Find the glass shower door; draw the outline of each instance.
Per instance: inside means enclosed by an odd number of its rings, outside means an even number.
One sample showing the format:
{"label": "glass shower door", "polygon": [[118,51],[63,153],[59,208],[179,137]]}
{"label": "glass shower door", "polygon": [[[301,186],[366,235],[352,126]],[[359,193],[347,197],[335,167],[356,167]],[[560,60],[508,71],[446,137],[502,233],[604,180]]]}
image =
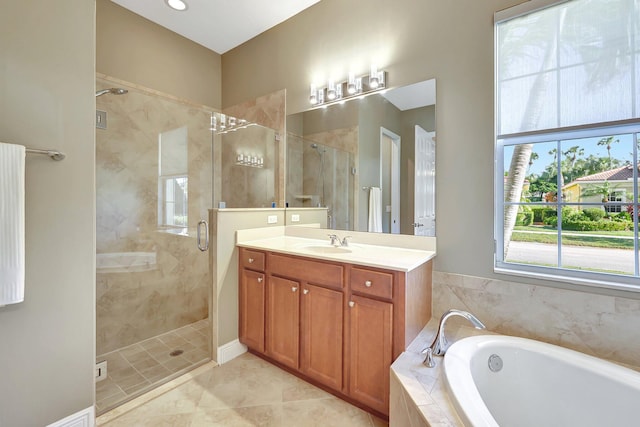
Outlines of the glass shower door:
{"label": "glass shower door", "polygon": [[[96,384],[97,412],[102,413],[211,359],[210,295],[212,283],[206,223],[212,203],[212,137],[210,129],[211,111],[139,88],[117,84],[128,91],[109,91],[95,98],[100,117],[96,132],[96,244],[97,274],[96,362],[107,371]],[[95,84],[99,92],[114,87],[114,82],[99,78]]]}

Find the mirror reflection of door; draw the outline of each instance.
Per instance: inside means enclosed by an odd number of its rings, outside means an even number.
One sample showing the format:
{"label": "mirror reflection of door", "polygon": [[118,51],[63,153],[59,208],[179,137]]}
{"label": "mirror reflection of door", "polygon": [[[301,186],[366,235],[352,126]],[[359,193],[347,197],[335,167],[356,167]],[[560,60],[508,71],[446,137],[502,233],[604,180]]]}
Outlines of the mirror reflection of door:
{"label": "mirror reflection of door", "polygon": [[414,193],[414,235],[419,236],[435,236],[435,132],[428,132],[418,125],[415,125],[415,148]]}
{"label": "mirror reflection of door", "polygon": [[401,138],[402,137],[381,126],[380,131],[380,185],[382,196],[382,231],[386,233],[400,234],[400,156]]}

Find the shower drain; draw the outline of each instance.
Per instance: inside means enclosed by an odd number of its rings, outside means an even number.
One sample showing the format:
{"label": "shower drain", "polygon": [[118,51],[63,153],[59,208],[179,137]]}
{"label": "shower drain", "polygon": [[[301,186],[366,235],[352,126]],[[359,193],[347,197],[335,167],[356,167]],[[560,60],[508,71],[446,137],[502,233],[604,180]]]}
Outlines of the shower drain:
{"label": "shower drain", "polygon": [[177,349],[170,352],[170,356],[175,357],[180,355],[183,354],[184,351],[180,349]]}

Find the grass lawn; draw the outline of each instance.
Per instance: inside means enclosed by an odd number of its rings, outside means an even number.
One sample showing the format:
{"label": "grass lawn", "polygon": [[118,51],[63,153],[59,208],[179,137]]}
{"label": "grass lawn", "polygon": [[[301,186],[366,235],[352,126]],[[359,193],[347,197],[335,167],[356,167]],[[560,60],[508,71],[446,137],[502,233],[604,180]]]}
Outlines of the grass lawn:
{"label": "grass lawn", "polygon": [[[586,232],[568,231],[562,235],[563,245],[622,249],[634,249],[634,239],[624,238],[619,237],[633,237],[633,232],[629,231],[592,231]],[[549,226],[519,226],[514,229],[511,241],[531,242],[553,244],[557,244],[557,230]]]}

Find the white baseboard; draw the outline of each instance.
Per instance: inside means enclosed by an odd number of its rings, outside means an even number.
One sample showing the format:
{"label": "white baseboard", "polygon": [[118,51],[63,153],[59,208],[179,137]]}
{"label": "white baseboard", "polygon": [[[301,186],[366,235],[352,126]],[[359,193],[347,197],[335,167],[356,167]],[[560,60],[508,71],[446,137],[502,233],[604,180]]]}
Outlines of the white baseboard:
{"label": "white baseboard", "polygon": [[230,342],[219,347],[217,351],[217,361],[219,365],[226,363],[246,352],[247,352],[247,347],[243,344],[240,343],[238,339]]}
{"label": "white baseboard", "polygon": [[47,427],[95,427],[95,422],[94,407],[92,406],[87,408],[58,421],[48,425]]}

